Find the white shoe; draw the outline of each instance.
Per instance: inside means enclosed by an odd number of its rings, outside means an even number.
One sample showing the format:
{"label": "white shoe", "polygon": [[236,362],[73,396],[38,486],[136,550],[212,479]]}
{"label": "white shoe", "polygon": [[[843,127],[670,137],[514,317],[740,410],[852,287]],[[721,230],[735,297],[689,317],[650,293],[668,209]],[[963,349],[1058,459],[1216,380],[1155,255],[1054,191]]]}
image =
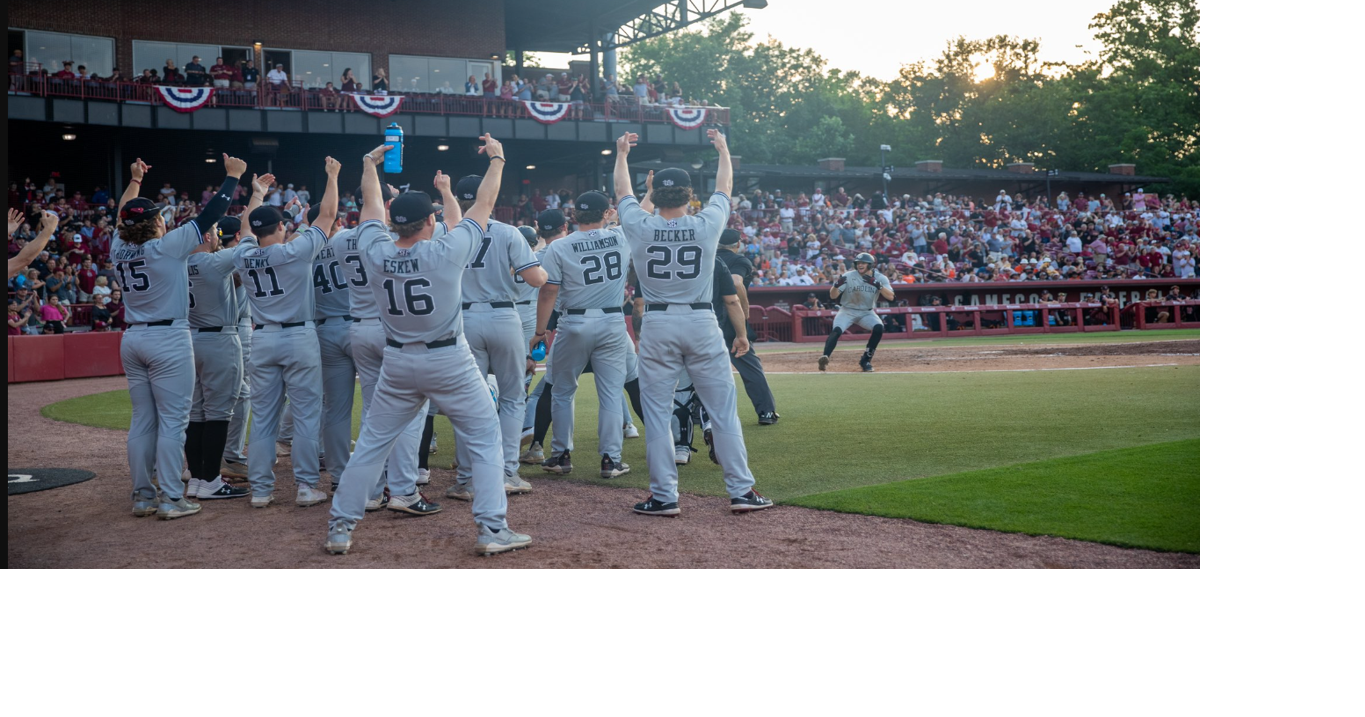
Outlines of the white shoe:
{"label": "white shoe", "polygon": [[252,508],[264,508],[270,505],[273,501],[273,495],[269,495],[261,496],[253,495],[250,502]]}
{"label": "white shoe", "polygon": [[430,483],[430,470],[425,468],[419,468],[418,472],[418,476],[416,480],[416,485],[426,485]]}
{"label": "white shoe", "polygon": [[675,465],[685,465],[689,463],[692,451],[688,446],[675,446]]}
{"label": "white shoe", "polygon": [[276,450],[275,454],[277,457],[290,455],[292,448],[289,443],[276,441]]}
{"label": "white shoe", "polygon": [[185,497],[191,500],[198,500],[198,494],[203,483],[203,480],[192,478],[185,478],[188,482],[184,494]]}
{"label": "white shoe", "polygon": [[194,496],[197,500],[210,500],[246,497],[250,490],[246,487],[237,487],[226,483],[221,475],[210,481],[198,480],[198,488]]}
{"label": "white shoe", "polygon": [[389,497],[386,491],[380,498],[368,500],[365,506],[365,512],[371,512],[376,511],[387,507],[389,502]]}
{"label": "white shoe", "polygon": [[303,507],[307,507],[321,503],[328,499],[327,493],[307,485],[299,485],[296,497],[296,505]]}
{"label": "white shoe", "polygon": [[517,494],[530,493],[533,489],[531,484],[516,474],[504,474],[504,490],[508,495]]}
{"label": "white shoe", "polygon": [[627,424],[624,428],[624,439],[631,439],[638,438],[640,435],[638,428],[633,424]]}

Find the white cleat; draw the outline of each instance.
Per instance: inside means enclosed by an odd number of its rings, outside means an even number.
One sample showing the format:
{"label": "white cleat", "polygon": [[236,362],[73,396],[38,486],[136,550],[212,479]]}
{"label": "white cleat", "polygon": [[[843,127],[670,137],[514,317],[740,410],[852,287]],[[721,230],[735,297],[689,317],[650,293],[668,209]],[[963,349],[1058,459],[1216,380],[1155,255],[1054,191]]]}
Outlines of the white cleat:
{"label": "white cleat", "polygon": [[624,433],[623,435],[625,439],[630,439],[639,438],[640,434],[638,428],[633,424],[627,424],[624,428]]}
{"label": "white cleat", "polygon": [[675,446],[675,465],[687,465],[690,461],[692,451],[690,447],[686,446]]}
{"label": "white cleat", "polygon": [[296,497],[296,505],[300,507],[307,507],[319,504],[328,499],[328,494],[311,486],[305,485],[299,485]]}
{"label": "white cleat", "polygon": [[416,485],[426,485],[430,483],[430,470],[425,468],[419,468],[418,472],[418,476],[416,480]]}

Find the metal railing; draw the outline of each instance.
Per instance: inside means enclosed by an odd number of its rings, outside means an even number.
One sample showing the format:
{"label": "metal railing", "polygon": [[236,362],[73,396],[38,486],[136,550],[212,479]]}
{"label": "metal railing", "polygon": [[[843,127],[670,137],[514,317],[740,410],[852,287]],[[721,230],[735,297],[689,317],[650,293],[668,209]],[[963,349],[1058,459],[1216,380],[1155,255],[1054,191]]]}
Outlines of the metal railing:
{"label": "metal railing", "polygon": [[[146,104],[161,104],[160,95],[154,84],[97,80],[64,79],[33,74],[9,74],[9,94]],[[350,95],[338,92],[331,93],[298,85],[273,86],[263,82],[256,89],[236,88],[216,88],[207,107],[215,107],[360,112]],[[407,113],[518,119],[533,118],[521,100],[490,99],[461,95],[419,93],[406,95],[399,113]],[[564,119],[586,121],[652,123],[669,123],[668,106],[640,103],[632,96],[621,96],[617,101],[576,103]],[[706,125],[730,125],[729,107],[706,107],[708,113]]]}

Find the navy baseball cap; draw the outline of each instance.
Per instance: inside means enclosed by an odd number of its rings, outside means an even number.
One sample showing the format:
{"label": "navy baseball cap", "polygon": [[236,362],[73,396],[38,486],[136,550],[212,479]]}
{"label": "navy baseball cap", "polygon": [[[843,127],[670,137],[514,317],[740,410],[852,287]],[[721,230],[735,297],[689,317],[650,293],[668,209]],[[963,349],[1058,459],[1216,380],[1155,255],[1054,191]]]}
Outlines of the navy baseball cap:
{"label": "navy baseball cap", "polygon": [[536,231],[532,226],[522,225],[517,227],[518,230],[527,241],[530,247],[534,249],[538,242],[538,237]]}
{"label": "navy baseball cap", "polygon": [[219,238],[227,238],[236,235],[241,229],[241,220],[236,217],[222,217],[217,224],[217,229]]}
{"label": "navy baseball cap", "polygon": [[741,235],[739,231],[732,229],[725,229],[721,234],[719,241],[719,244],[724,245],[733,245],[739,243],[741,239]]}
{"label": "navy baseball cap", "polygon": [[278,208],[271,206],[262,206],[252,211],[249,216],[249,224],[251,233],[256,236],[272,233],[277,225],[284,221],[283,215]]}
{"label": "navy baseball cap", "polygon": [[153,220],[159,213],[155,204],[149,199],[138,197],[126,203],[120,213],[120,218],[124,226],[132,226],[142,221]]}
{"label": "navy baseball cap", "polygon": [[610,208],[611,203],[608,197],[603,193],[596,191],[589,191],[580,195],[575,202],[575,208],[584,211],[604,211]]}
{"label": "navy baseball cap", "polygon": [[410,191],[401,195],[390,204],[389,211],[391,219],[394,224],[406,224],[422,220],[436,212],[435,208],[429,195],[421,191]]}
{"label": "navy baseball cap", "polygon": [[668,168],[656,173],[653,182],[653,187],[657,188],[662,187],[691,187],[690,175],[684,170],[676,168]]}
{"label": "navy baseball cap", "polygon": [[556,209],[550,209],[540,213],[537,218],[537,224],[541,232],[554,231],[567,223],[565,218],[562,212]]}
{"label": "navy baseball cap", "polygon": [[454,191],[455,196],[457,200],[468,201],[476,200],[478,190],[483,178],[479,175],[469,175],[460,179],[456,184]]}
{"label": "navy baseball cap", "polygon": [[[357,187],[353,195],[355,198],[357,206],[363,206],[364,202],[363,187]],[[385,200],[390,200],[396,198],[397,195],[390,192],[387,185],[381,183],[381,195],[387,195]]]}

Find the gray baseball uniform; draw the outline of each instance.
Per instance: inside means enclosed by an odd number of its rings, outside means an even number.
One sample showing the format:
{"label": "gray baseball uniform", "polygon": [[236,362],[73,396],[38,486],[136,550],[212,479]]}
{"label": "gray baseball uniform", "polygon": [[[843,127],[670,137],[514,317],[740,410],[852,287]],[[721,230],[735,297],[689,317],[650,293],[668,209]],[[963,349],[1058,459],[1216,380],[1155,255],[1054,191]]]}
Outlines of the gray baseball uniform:
{"label": "gray baseball uniform", "polygon": [[342,258],[329,240],[314,259],[312,279],[314,291],[316,329],[319,342],[323,399],[320,440],[329,472],[334,478],[343,472],[349,459],[350,449],[352,412],[356,378],[350,335],[350,290],[340,265]]}
{"label": "gray baseball uniform", "polygon": [[234,256],[245,245],[239,244],[236,248],[209,253],[192,253],[188,261],[189,291],[189,321],[194,349],[196,376],[190,418],[191,422],[230,421],[242,381],[242,363],[241,346],[237,331],[237,309],[232,278]]}
{"label": "gray baseball uniform", "polygon": [[557,456],[570,449],[574,425],[574,400],[579,378],[588,362],[592,362],[599,403],[598,455],[608,455],[619,463],[623,434],[622,404],[630,342],[621,311],[629,262],[624,236],[618,230],[594,229],[575,232],[550,244],[543,257],[548,283],[559,286],[562,310],[554,342],[555,361],[549,379],[552,384],[552,453]]}
{"label": "gray baseball uniform", "polygon": [[365,501],[372,492],[398,437],[417,419],[423,419],[427,400],[434,402],[453,423],[458,441],[468,452],[472,474],[472,509],[476,522],[493,530],[505,529],[507,500],[503,488],[503,467],[500,426],[484,380],[465,341],[460,336],[462,272],[479,250],[484,232],[474,221],[466,219],[450,230],[407,248],[399,248],[381,221],[366,221],[358,229],[358,247],[368,279],[377,285],[380,314],[387,336],[383,366],[353,454],[332,503],[331,526],[353,526],[363,518]]}
{"label": "gray baseball uniform", "polygon": [[[371,282],[360,255],[358,230],[346,228],[329,239],[329,247],[338,261],[348,287],[349,313],[351,317],[349,332],[351,356],[360,380],[362,403],[362,428],[365,423],[381,370],[386,339],[376,300],[378,285]],[[418,472],[417,450],[423,427],[423,411],[400,436],[389,456],[384,476],[392,495],[410,495],[415,491]],[[376,483],[369,498],[374,499],[382,496],[385,480]]]}
{"label": "gray baseball uniform", "polygon": [[[525,282],[519,275],[514,275],[514,282],[518,292],[516,296],[516,307],[521,319],[524,341],[528,344],[534,335],[537,309],[537,303],[540,289]],[[534,258],[537,262],[542,262],[548,246],[533,254]]]}
{"label": "gray baseball uniform", "polygon": [[248,470],[253,497],[271,495],[274,487],[275,444],[286,394],[294,414],[295,430],[291,455],[296,483],[316,488],[319,481],[318,440],[322,411],[322,381],[319,343],[313,319],[315,306],[312,278],[314,259],[327,242],[321,228],[309,227],[288,241],[266,247],[254,246],[235,255],[234,265],[245,286],[255,322],[252,338],[252,420],[249,443]]}
{"label": "gray baseball uniform", "polygon": [[888,279],[873,271],[871,283],[855,270],[851,270],[842,275],[846,282],[839,297],[840,307],[833,322],[835,328],[845,331],[852,325],[856,324],[870,331],[874,326],[882,325],[882,320],[874,311],[880,288],[889,285]]}
{"label": "gray baseball uniform", "polygon": [[237,332],[242,355],[241,372],[242,379],[236,394],[228,431],[228,438],[223,457],[236,463],[246,463],[246,428],[250,414],[250,384],[251,348],[253,328],[249,301],[246,295],[245,285],[240,283],[240,277],[234,277],[234,302],[237,308]]}
{"label": "gray baseball uniform", "polygon": [[747,454],[736,406],[736,388],[731,374],[728,352],[710,302],[718,241],[730,213],[729,197],[717,191],[699,214],[671,219],[645,213],[634,196],[624,197],[618,204],[620,218],[637,271],[646,308],[640,335],[639,376],[646,431],[646,449],[653,497],[660,502],[677,502],[677,469],[670,426],[674,395],[681,368],[691,375],[696,392],[712,417],[713,441],[729,495],[734,499],[748,494],[755,482],[747,464]]}
{"label": "gray baseball uniform", "polygon": [[[464,270],[462,280],[463,338],[468,344],[482,377],[491,372],[496,377],[498,392],[497,406],[505,474],[514,475],[518,472],[521,425],[525,412],[526,392],[524,386],[527,347],[515,301],[521,292],[513,279],[519,272],[540,265],[521,233],[510,225],[490,220],[476,252]],[[471,477],[472,457],[462,442],[456,440],[457,482],[466,483]]]}
{"label": "gray baseball uniform", "polygon": [[[155,500],[160,492],[166,500],[177,501],[184,497],[185,486],[181,479],[182,456],[194,389],[194,355],[189,328],[189,284],[187,280],[187,259],[203,239],[198,223],[191,222],[143,244],[126,243],[116,231],[109,250],[124,293],[125,317],[129,325],[120,345],[121,360],[128,380],[132,412],[126,448],[133,485],[133,500]],[[157,476],[156,486],[151,478],[154,465]]]}

